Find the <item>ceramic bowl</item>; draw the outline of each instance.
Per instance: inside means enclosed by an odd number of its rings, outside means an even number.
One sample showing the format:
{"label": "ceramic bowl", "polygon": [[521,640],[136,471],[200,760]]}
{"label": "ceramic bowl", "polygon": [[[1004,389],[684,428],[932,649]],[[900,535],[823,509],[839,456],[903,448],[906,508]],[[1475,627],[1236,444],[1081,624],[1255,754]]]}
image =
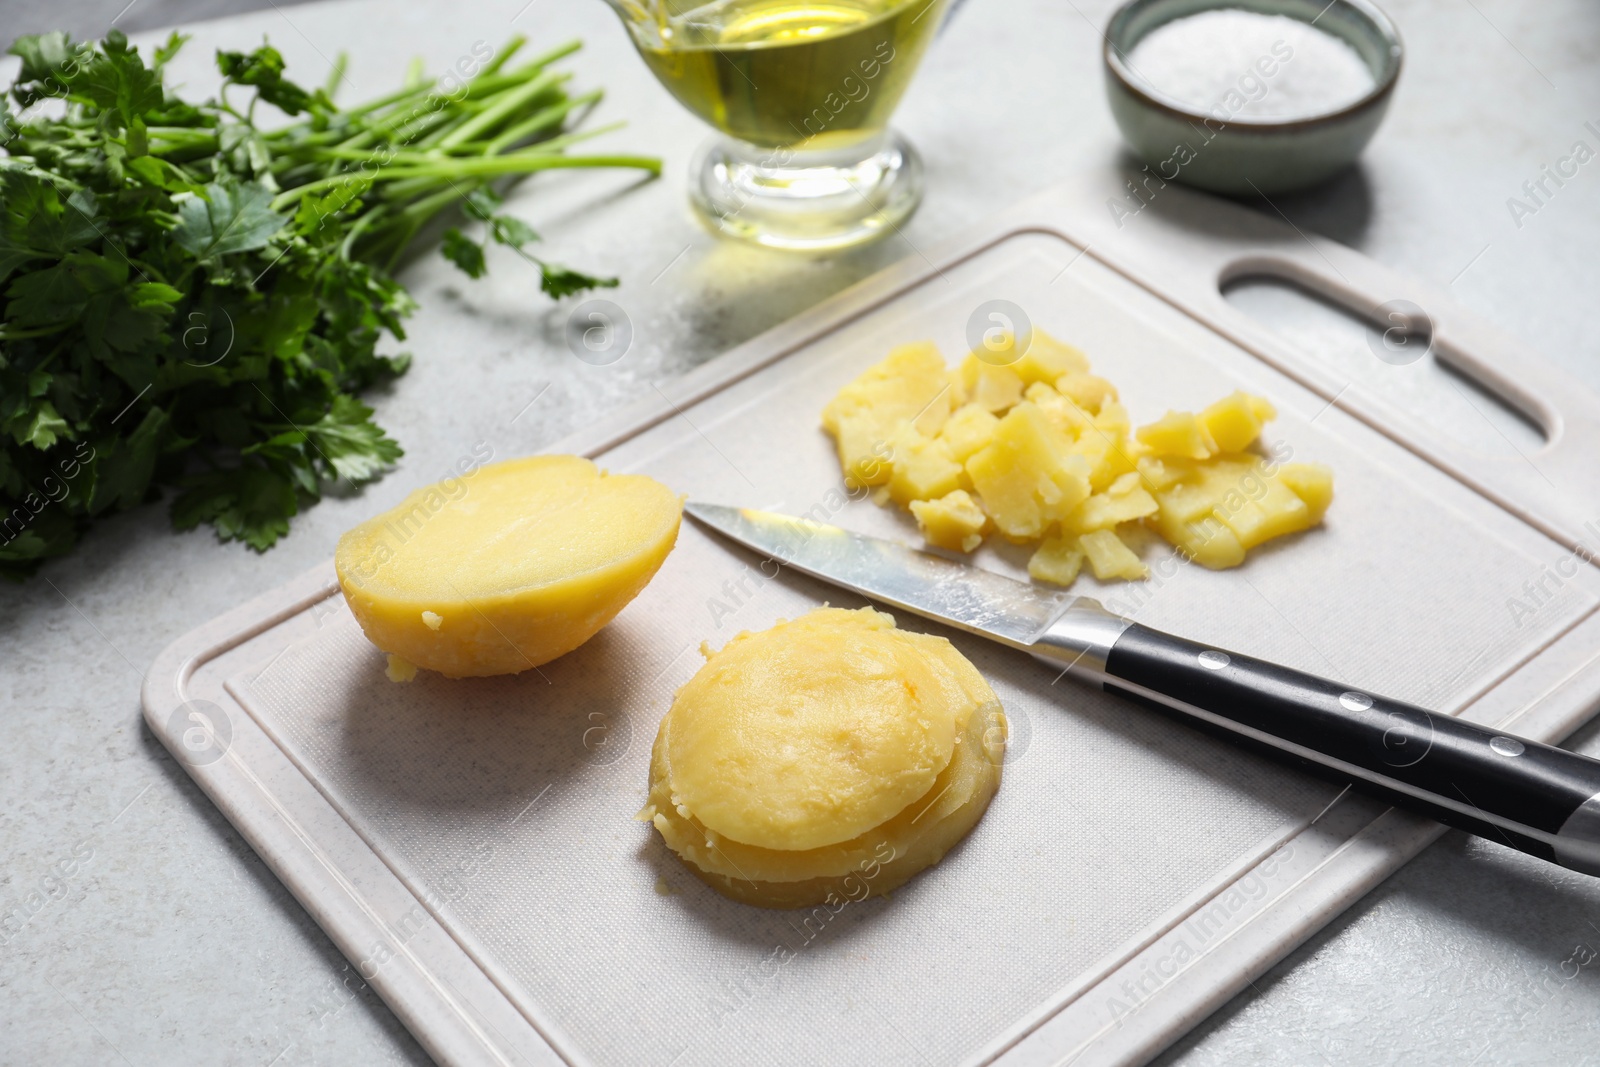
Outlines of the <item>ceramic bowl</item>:
{"label": "ceramic bowl", "polygon": [[[1216,192],[1247,195],[1293,191],[1322,182],[1355,162],[1384,118],[1402,67],[1403,46],[1391,20],[1364,0],[1131,0],[1118,9],[1108,25],[1103,52],[1108,96],[1113,115],[1131,149],[1161,181],[1174,180]],[[1124,59],[1144,36],[1164,23],[1205,11],[1223,8],[1286,16],[1306,22],[1347,42],[1373,73],[1376,85],[1364,97],[1338,110],[1300,119],[1250,119],[1228,115],[1222,107],[1209,114],[1162,95],[1141,80]],[[1270,76],[1260,75],[1270,88]]]}

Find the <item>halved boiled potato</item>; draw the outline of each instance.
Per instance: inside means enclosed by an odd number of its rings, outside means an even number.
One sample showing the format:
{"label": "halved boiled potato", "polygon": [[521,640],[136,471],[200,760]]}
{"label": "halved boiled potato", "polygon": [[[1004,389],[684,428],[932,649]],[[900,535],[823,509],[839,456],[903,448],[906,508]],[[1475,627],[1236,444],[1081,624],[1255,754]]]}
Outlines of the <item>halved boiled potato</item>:
{"label": "halved boiled potato", "polygon": [[643,475],[610,475],[582,457],[553,455],[506,461],[415,491],[392,510],[353,528],[340,539],[335,559],[340,585],[354,615],[372,644],[410,663],[454,678],[514,673],[544,664],[588,641],[645,587],[674,546],[680,523],[682,498]]}

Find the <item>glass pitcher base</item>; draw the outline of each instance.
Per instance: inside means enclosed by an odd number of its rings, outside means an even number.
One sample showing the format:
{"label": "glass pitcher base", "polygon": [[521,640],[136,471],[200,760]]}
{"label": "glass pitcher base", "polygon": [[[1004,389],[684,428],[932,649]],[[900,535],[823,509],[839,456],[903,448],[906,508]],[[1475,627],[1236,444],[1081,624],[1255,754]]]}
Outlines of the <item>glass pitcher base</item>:
{"label": "glass pitcher base", "polygon": [[907,140],[891,130],[851,146],[823,151],[764,148],[719,135],[702,147],[691,168],[690,199],[698,215],[714,232],[769,247],[803,251],[833,251],[871,242],[897,230],[919,205],[922,189],[922,164]]}

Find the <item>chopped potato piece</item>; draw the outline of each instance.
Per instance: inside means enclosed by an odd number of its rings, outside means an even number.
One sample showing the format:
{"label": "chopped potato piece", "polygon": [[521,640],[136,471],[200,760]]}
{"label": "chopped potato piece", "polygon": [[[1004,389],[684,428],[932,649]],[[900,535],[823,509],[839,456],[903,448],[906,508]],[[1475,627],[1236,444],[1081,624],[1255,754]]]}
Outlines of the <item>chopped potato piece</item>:
{"label": "chopped potato piece", "polygon": [[1152,490],[1165,489],[1177,483],[1191,471],[1192,466],[1168,457],[1162,458],[1151,456],[1137,458],[1136,467],[1143,483]]}
{"label": "chopped potato piece", "polygon": [[1085,457],[1090,463],[1090,479],[1092,492],[1105,492],[1119,477],[1136,470],[1135,461],[1129,450],[1130,442],[1124,437],[1108,433],[1096,427],[1090,427],[1073,446],[1074,452]]}
{"label": "chopped potato piece", "polygon": [[[1157,530],[1201,564],[1218,570],[1242,563],[1245,551],[1270,539],[1315,526],[1331,498],[1331,471],[1314,464],[1287,465],[1274,472],[1266,460],[1247,454],[1226,454],[1191,469],[1183,479],[1155,492],[1161,510]],[[1294,489],[1300,484],[1316,506],[1309,504]]]}
{"label": "chopped potato piece", "polygon": [[999,365],[982,360],[974,353],[967,356],[958,371],[959,380],[968,402],[976,404],[991,412],[1005,411],[1022,399],[1024,381],[1011,366]]}
{"label": "chopped potato piece", "polygon": [[931,342],[900,346],[844,387],[822,411],[822,425],[835,439],[841,466],[851,484],[884,485],[892,475],[886,451],[903,425],[915,420],[917,431],[927,435],[938,434],[953,407],[951,385],[942,355]]}
{"label": "chopped potato piece", "polygon": [[1054,382],[1054,389],[1089,413],[1099,413],[1107,404],[1118,400],[1118,394],[1114,385],[1105,379],[1088,373],[1073,373],[1061,377]]}
{"label": "chopped potato piece", "polygon": [[968,403],[952,414],[938,435],[946,444],[953,459],[962,465],[974,453],[989,443],[999,422],[997,417],[981,405]]}
{"label": "chopped potato piece", "polygon": [[1155,493],[1162,513],[1182,522],[1194,522],[1212,514],[1216,501],[1212,488],[1201,482],[1189,480],[1176,483]]}
{"label": "chopped potato piece", "polygon": [[1261,500],[1246,499],[1237,509],[1226,511],[1218,509],[1224,522],[1237,536],[1242,547],[1247,550],[1274,538],[1306,529],[1314,523],[1308,508],[1296,495],[1275,480],[1268,483],[1268,495]]}
{"label": "chopped potato piece", "polygon": [[1043,541],[1028,563],[1028,572],[1032,578],[1070,587],[1079,573],[1084,559],[1084,550],[1079,546],[1077,538],[1054,534]]}
{"label": "chopped potato piece", "polygon": [[1136,438],[1158,455],[1201,460],[1207,459],[1217,452],[1216,444],[1200,420],[1192,413],[1171,411],[1154,423],[1138,428]]}
{"label": "chopped potato piece", "polygon": [[419,668],[400,656],[391,653],[386,656],[385,674],[390,681],[398,683],[407,683],[415,680]]}
{"label": "chopped potato piece", "polygon": [[1307,463],[1283,464],[1276,472],[1276,478],[1305,502],[1310,511],[1314,521],[1320,521],[1331,502],[1333,494],[1333,475],[1331,469],[1321,464]]}
{"label": "chopped potato piece", "polygon": [[1107,401],[1094,417],[1094,426],[1103,433],[1125,439],[1131,432],[1132,424],[1126,408],[1118,401]]}
{"label": "chopped potato piece", "polygon": [[1131,471],[1123,474],[1117,478],[1111,483],[1106,492],[1114,496],[1126,495],[1132,493],[1137,489],[1142,488],[1142,481],[1137,471]]}
{"label": "chopped potato piece", "polygon": [[981,362],[994,366],[1014,367],[1021,358],[1014,333],[1008,329],[992,330],[984,331],[981,346],[973,349],[970,354]]}
{"label": "chopped potato piece", "polygon": [[1212,513],[1234,532],[1243,548],[1247,550],[1267,540],[1306,528],[1313,523],[1309,510],[1296,494],[1275,479],[1258,458],[1251,456],[1220,457],[1204,471],[1204,486],[1216,502]]}
{"label": "chopped potato piece", "polygon": [[1150,520],[1158,533],[1189,559],[1209,569],[1218,570],[1237,566],[1244,561],[1244,550],[1231,530],[1209,513],[1203,516],[1199,521],[1187,522],[1177,518],[1164,508]]}
{"label": "chopped potato piece", "polygon": [[966,465],[984,508],[1002,534],[1013,540],[1022,541],[1039,537],[1048,523],[1070,511],[1089,495],[1089,461],[1071,452],[1071,443],[1031,401],[1017,404],[1000,422],[992,442],[969,459]]}
{"label": "chopped potato piece", "polygon": [[1122,493],[1105,492],[1092,495],[1080,504],[1062,520],[1062,528],[1075,533],[1081,533],[1114,528],[1122,523],[1136,521],[1156,513],[1159,509],[1156,499],[1146,490],[1135,484],[1132,489]]}
{"label": "chopped potato piece", "polygon": [[1148,568],[1117,535],[1114,530],[1097,530],[1080,536],[1079,543],[1096,578],[1103,581],[1114,578],[1141,579],[1148,575]]}
{"label": "chopped potato piece", "polygon": [[952,458],[947,444],[942,440],[923,436],[910,426],[905,426],[895,440],[892,460],[893,468],[888,486],[890,497],[897,502],[908,505],[913,500],[936,499],[960,488],[961,465]]}
{"label": "chopped potato piece", "polygon": [[1210,435],[1219,452],[1239,452],[1249,447],[1259,436],[1263,423],[1275,417],[1275,412],[1265,400],[1238,391],[1212,404],[1199,413],[1198,419]]}
{"label": "chopped potato piece", "polygon": [[1090,364],[1086,356],[1078,349],[1053,338],[1038,328],[1033,328],[1027,350],[1013,367],[1026,383],[1040,382],[1051,383],[1068,374],[1089,372]]}
{"label": "chopped potato piece", "polygon": [[1093,426],[1091,416],[1075,403],[1057,393],[1053,387],[1043,383],[1032,383],[1024,393],[1026,399],[1035,403],[1053,424],[1070,438],[1076,439],[1083,431]]}
{"label": "chopped potato piece", "polygon": [[938,499],[913,500],[909,506],[925,539],[932,544],[955,551],[972,552],[982,541],[982,535],[988,519],[967,491],[957,489]]}

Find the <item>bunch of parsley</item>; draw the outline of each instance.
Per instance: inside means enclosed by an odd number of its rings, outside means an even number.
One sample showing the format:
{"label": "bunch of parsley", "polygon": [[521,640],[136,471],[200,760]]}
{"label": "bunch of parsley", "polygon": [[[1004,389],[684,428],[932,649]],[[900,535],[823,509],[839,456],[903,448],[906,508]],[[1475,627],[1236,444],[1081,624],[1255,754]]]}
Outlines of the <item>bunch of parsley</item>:
{"label": "bunch of parsley", "polygon": [[616,283],[544,262],[526,250],[538,236],[523,222],[499,212],[495,184],[554,167],[621,166],[660,172],[658,159],[565,153],[585,135],[564,131],[600,94],[569,95],[553,63],[579,47],[575,42],[513,67],[522,40],[469,57],[459,80],[426,82],[414,68],[401,89],[363,105],[340,108],[332,100],[344,60],[323,88],[310,91],[285,79],[283,57],[269,46],[215,57],[225,82],[218,98],[190,104],[165,89],[161,71],[184,42],[176,33],[146,62],[119,32],[87,45],[56,33],[20,39],[10,50],[22,59],[20,74],[0,107],[0,548],[0,576],[19,578],[72,547],[94,518],[175,492],[171,513],[179,529],[210,523],[220,536],[264,550],[287,532],[292,517],[330,483],[372,480],[402,453],[355,394],[404,370],[409,359],[378,354],[383,334],[403,338],[402,320],[415,305],[390,272],[433,217],[457,206],[483,225],[476,241],[454,227],[443,232],[444,254],[474,278],[481,274],[489,240],[515,249],[539,269],[542,289],[554,297]]}

